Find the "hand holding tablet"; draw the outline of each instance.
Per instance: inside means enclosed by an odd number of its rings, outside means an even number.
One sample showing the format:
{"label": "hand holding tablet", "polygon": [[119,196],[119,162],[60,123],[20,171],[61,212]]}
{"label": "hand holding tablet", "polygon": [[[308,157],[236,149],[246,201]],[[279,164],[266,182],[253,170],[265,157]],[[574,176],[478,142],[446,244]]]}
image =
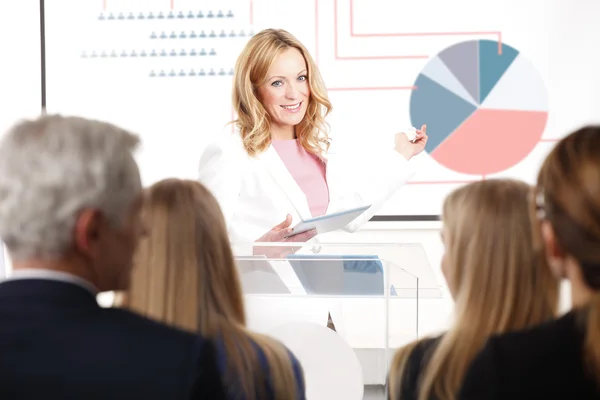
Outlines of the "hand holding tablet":
{"label": "hand holding tablet", "polygon": [[318,217],[305,220],[302,221],[292,228],[291,232],[285,237],[293,237],[297,235],[302,234],[305,232],[314,230],[319,234],[329,232],[343,228],[366,211],[372,205],[368,205],[335,213]]}
{"label": "hand holding tablet", "polygon": [[[293,228],[289,228],[292,222],[292,216],[288,214],[283,222],[274,227],[255,241],[261,243],[301,242],[305,242],[317,235],[316,230],[308,230],[290,237]],[[268,246],[254,246],[253,253],[255,255],[263,255],[271,259],[285,258],[288,255],[296,252],[302,246]]]}
{"label": "hand holding tablet", "polygon": [[[316,236],[317,234],[329,232],[343,228],[366,211],[372,205],[366,205],[360,207],[322,216],[300,221],[294,228],[289,228],[292,219],[289,214],[284,221],[259,238],[254,242],[305,242]],[[282,258],[297,251],[302,246],[255,246],[253,255],[264,255],[270,258]]]}

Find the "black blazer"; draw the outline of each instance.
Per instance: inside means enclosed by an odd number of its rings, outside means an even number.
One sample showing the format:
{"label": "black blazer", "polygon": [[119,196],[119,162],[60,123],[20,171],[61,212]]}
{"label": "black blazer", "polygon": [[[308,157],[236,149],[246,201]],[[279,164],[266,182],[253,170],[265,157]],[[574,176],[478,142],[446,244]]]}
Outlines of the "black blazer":
{"label": "black blazer", "polygon": [[[419,396],[419,390],[421,378],[425,369],[442,336],[425,339],[417,344],[409,356],[403,373],[401,389],[399,399],[404,400],[417,400]],[[388,393],[388,399],[391,399],[391,393]]]}
{"label": "black blazer", "polygon": [[123,399],[224,399],[212,345],[197,336],[162,325],[124,310],[100,308],[92,294],[83,288],[69,283],[40,279],[21,279],[0,283],[0,399],[75,399],[79,400],[108,399],[114,400]]}
{"label": "black blazer", "polygon": [[459,395],[460,400],[512,399],[575,399],[580,400],[600,398],[600,391],[584,369],[583,352],[584,333],[579,320],[579,313],[571,312],[557,320],[552,321],[526,331],[515,332],[491,338],[469,368]]}

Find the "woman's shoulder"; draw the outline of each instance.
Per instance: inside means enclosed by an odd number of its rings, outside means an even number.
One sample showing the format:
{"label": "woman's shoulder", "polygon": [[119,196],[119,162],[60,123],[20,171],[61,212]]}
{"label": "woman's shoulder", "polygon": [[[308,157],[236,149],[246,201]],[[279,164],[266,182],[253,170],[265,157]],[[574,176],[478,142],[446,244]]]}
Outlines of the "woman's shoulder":
{"label": "woman's shoulder", "polygon": [[224,163],[229,166],[238,164],[244,160],[247,156],[242,139],[239,132],[227,132],[219,135],[208,143],[202,150],[199,162],[199,167],[200,171],[210,170],[214,168],[221,169]]}
{"label": "woman's shoulder", "polygon": [[288,358],[292,364],[299,364],[298,360],[294,353],[282,342],[270,336],[253,332],[250,336],[250,339],[254,345],[256,350],[261,358],[265,359],[262,361],[266,361],[266,352],[273,354],[278,354],[282,357]]}
{"label": "woman's shoulder", "polygon": [[232,132],[222,132],[210,140],[204,149],[203,154],[211,154],[215,153],[224,154],[237,153],[241,153],[245,152],[243,141],[239,132],[237,130]]}
{"label": "woman's shoulder", "polygon": [[269,361],[267,357],[267,351],[272,356],[280,357],[280,362],[289,362],[293,372],[294,378],[297,383],[297,398],[302,399],[305,397],[305,390],[304,371],[300,361],[292,351],[284,344],[275,338],[261,334],[253,333],[251,339],[255,347],[260,365],[265,372],[270,376],[270,371],[274,366],[269,365]]}
{"label": "woman's shoulder", "polygon": [[522,351],[533,352],[545,352],[545,348],[554,346],[557,342],[573,341],[578,342],[582,339],[582,332],[578,325],[582,314],[580,311],[573,310],[556,319],[548,321],[530,328],[522,330],[494,336],[488,340],[488,346],[491,347],[504,349],[510,353],[517,353],[521,354]]}
{"label": "woman's shoulder", "polygon": [[[533,393],[538,397],[544,397],[543,392],[560,397],[560,387],[567,385],[563,382],[577,382],[582,388],[587,383],[580,381],[585,375],[582,362],[583,353],[582,349],[584,337],[579,321],[582,315],[580,311],[572,311],[557,319],[541,324],[529,329],[507,333],[490,338],[484,347],[473,360],[466,374],[459,399],[479,399],[491,394],[508,393],[513,394],[518,391],[522,398],[533,398]],[[580,388],[575,384],[569,391]],[[555,382],[562,382],[559,387]]]}
{"label": "woman's shoulder", "polygon": [[476,365],[486,366],[493,369],[504,369],[508,367],[515,372],[519,369],[528,370],[532,363],[538,365],[548,365],[561,358],[571,358],[572,354],[579,353],[583,340],[583,333],[578,324],[580,313],[576,311],[571,311],[559,318],[525,329],[493,336],[489,339],[474,361]]}
{"label": "woman's shoulder", "polygon": [[[401,357],[395,361],[402,359],[401,365],[405,366],[400,370],[390,371],[390,374],[396,374],[394,379],[389,382],[396,381],[395,387],[389,389],[393,391],[400,390],[397,394],[400,398],[414,399],[418,398],[418,394],[419,382],[430,359],[442,336],[438,336],[421,339],[408,344],[399,350],[395,357]],[[396,385],[400,382],[400,388]]]}
{"label": "woman's shoulder", "polygon": [[428,362],[443,336],[441,336],[426,338],[417,342],[408,355],[407,366],[407,375],[411,375],[417,378],[421,375],[421,370]]}

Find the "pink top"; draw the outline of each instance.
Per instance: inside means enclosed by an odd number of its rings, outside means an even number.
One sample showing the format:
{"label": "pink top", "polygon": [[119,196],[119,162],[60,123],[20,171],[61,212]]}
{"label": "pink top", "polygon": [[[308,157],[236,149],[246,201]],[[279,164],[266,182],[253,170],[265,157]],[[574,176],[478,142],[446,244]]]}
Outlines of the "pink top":
{"label": "pink top", "polygon": [[324,162],[317,157],[306,151],[298,140],[273,140],[272,144],[289,171],[306,196],[309,207],[313,217],[324,215],[327,209],[329,202],[329,191],[326,179],[326,167]]}

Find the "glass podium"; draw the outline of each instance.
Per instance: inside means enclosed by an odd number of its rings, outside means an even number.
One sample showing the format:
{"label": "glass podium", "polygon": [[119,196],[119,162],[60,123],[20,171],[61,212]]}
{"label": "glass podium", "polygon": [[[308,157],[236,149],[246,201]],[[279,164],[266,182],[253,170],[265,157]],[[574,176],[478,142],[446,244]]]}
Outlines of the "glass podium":
{"label": "glass podium", "polygon": [[417,243],[392,244],[354,243],[293,243],[294,249],[288,243],[232,243],[244,294],[249,329],[275,337],[287,345],[300,361],[304,369],[307,387],[307,398],[314,399],[344,398],[362,400],[365,386],[378,386],[384,391],[389,367],[395,349],[418,338],[419,310],[419,298],[441,297],[441,289],[437,284],[422,246]]}

